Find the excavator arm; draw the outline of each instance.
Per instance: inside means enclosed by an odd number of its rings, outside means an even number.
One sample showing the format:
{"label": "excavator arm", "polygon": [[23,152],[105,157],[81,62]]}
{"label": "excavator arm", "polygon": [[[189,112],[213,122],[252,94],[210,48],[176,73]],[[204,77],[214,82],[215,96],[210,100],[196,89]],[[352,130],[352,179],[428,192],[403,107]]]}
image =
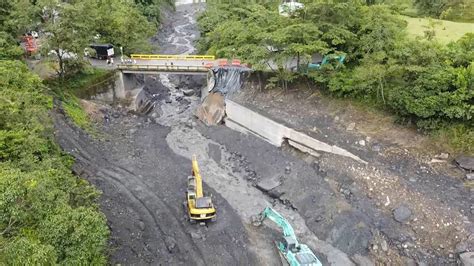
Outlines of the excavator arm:
{"label": "excavator arm", "polygon": [[192,176],[188,177],[188,186],[186,195],[187,199],[187,209],[190,221],[203,220],[208,220],[215,221],[216,217],[216,210],[212,202],[212,198],[209,196],[204,196],[202,179],[197,161],[196,156],[192,156]]}
{"label": "excavator arm", "polygon": [[195,177],[195,181],[196,189],[195,188],[196,194],[196,198],[201,198],[203,197],[202,178],[200,174],[198,163],[195,155],[192,158],[192,166],[193,176]]}
{"label": "excavator arm", "polygon": [[261,221],[267,218],[276,223],[283,231],[283,242],[278,242],[277,246],[280,252],[285,258],[290,266],[322,266],[320,261],[307,245],[298,243],[296,236],[292,227],[288,221],[281,215],[270,207],[266,207],[261,214]]}
{"label": "excavator arm", "polygon": [[267,218],[274,222],[281,228],[282,228],[284,236],[293,238],[296,242],[297,245],[297,241],[296,236],[292,227],[288,221],[276,211],[269,207],[266,207],[262,213],[262,220],[266,218]]}

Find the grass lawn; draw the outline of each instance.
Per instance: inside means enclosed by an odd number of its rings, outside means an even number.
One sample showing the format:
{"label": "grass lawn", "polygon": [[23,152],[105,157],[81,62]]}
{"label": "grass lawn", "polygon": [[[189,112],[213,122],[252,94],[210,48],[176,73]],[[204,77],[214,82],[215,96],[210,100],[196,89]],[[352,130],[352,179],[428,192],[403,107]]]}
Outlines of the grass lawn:
{"label": "grass lawn", "polygon": [[407,29],[409,34],[416,37],[424,37],[424,32],[430,28],[430,19],[434,24],[435,38],[442,43],[447,43],[458,40],[460,38],[465,34],[470,32],[474,33],[474,23],[464,23],[447,21],[443,20],[424,18],[414,18],[406,16],[402,16],[408,23]]}

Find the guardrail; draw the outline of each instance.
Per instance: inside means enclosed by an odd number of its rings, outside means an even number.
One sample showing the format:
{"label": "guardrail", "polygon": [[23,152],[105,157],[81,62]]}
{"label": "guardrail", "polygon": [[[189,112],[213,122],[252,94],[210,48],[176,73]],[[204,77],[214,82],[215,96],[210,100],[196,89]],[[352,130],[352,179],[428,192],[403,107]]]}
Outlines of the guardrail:
{"label": "guardrail", "polygon": [[125,64],[121,64],[117,65],[118,70],[140,71],[153,71],[174,72],[206,72],[210,69],[204,66],[173,66],[169,65],[165,66],[161,65],[145,65]]}
{"label": "guardrail", "polygon": [[131,58],[134,59],[156,60],[167,60],[171,59],[182,60],[215,60],[215,56],[207,55],[167,55],[147,54],[131,54]]}

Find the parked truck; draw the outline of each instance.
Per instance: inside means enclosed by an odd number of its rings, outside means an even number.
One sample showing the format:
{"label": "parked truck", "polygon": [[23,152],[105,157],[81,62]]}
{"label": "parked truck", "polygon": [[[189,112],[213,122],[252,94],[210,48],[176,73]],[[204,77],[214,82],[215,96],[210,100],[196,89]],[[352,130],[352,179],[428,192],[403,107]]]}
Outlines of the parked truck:
{"label": "parked truck", "polygon": [[103,60],[114,56],[114,46],[111,44],[94,44],[89,46],[95,51],[95,54],[91,56],[96,58],[100,60]]}

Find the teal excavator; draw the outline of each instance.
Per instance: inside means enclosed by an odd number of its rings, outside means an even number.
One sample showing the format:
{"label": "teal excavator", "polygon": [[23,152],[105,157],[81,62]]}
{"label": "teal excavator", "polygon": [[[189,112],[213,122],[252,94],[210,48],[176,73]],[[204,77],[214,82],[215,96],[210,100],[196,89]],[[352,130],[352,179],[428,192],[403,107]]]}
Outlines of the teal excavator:
{"label": "teal excavator", "polygon": [[308,66],[308,70],[317,70],[321,69],[321,67],[333,61],[335,61],[338,63],[336,67],[338,67],[344,63],[346,56],[344,55],[338,55],[333,54],[329,55],[326,55],[321,62],[309,63]]}
{"label": "teal excavator", "polygon": [[260,223],[267,218],[277,224],[283,231],[283,240],[276,243],[279,251],[284,257],[290,266],[322,266],[321,262],[320,262],[316,256],[307,245],[299,243],[292,227],[286,219],[272,208],[268,207],[260,214]]}
{"label": "teal excavator", "polygon": [[324,66],[329,64],[333,65],[335,69],[336,69],[343,65],[346,58],[346,55],[342,54],[339,55],[335,54],[331,54],[329,55],[325,55],[322,59],[322,60],[306,64],[301,64],[299,67],[295,66],[291,69],[294,71],[298,71],[298,69],[300,73],[307,74],[313,71],[317,71],[321,70]]}

